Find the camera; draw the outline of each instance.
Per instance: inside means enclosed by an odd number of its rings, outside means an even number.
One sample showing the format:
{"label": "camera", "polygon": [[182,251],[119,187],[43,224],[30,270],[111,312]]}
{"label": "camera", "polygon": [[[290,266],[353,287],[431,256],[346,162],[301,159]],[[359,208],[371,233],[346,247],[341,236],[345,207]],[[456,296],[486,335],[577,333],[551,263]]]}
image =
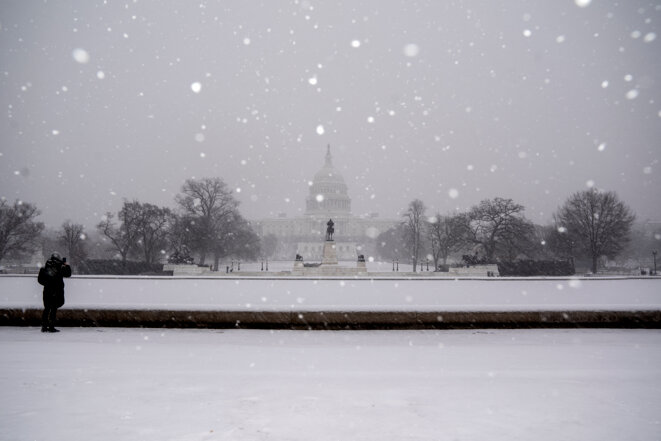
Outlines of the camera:
{"label": "camera", "polygon": [[63,257],[62,262],[65,263],[67,262],[67,258],[65,257]]}

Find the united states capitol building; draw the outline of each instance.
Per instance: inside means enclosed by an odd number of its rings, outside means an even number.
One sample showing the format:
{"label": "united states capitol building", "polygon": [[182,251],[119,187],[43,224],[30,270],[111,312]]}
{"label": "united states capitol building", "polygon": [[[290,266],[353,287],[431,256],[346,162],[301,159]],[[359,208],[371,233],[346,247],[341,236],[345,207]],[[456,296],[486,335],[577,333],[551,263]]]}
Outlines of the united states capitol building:
{"label": "united states capitol building", "polygon": [[345,180],[333,164],[330,146],[328,146],[323,167],[315,174],[306,199],[306,207],[303,216],[291,218],[282,215],[276,218],[260,220],[254,223],[257,233],[263,238],[269,235],[276,236],[278,243],[275,258],[292,259],[299,253],[306,261],[321,260],[326,231],[326,224],[331,218],[334,222],[336,251],[340,260],[355,260],[359,254],[368,254],[377,236],[398,224],[401,220],[380,218],[375,214],[368,216],[354,216],[351,212],[351,200]]}

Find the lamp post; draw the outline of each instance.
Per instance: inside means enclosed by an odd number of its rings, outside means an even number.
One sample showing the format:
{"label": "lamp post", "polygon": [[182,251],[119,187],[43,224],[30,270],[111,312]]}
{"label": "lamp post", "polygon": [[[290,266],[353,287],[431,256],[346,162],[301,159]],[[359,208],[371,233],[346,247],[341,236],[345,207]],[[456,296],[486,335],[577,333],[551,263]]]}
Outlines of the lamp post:
{"label": "lamp post", "polygon": [[655,249],[652,253],[653,254],[654,268],[654,274],[656,277],[657,273],[656,258],[657,252]]}

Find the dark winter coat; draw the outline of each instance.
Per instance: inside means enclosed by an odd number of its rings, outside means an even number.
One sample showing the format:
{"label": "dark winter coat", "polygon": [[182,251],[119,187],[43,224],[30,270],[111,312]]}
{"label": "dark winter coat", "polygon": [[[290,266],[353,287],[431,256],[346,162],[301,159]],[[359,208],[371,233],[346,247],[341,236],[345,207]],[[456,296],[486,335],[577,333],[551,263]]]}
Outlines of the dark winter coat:
{"label": "dark winter coat", "polygon": [[40,269],[38,277],[38,283],[44,286],[43,293],[43,301],[45,307],[53,307],[58,308],[65,304],[64,293],[64,283],[63,278],[67,278],[71,276],[71,267],[58,261],[50,259],[46,262],[45,266]]}

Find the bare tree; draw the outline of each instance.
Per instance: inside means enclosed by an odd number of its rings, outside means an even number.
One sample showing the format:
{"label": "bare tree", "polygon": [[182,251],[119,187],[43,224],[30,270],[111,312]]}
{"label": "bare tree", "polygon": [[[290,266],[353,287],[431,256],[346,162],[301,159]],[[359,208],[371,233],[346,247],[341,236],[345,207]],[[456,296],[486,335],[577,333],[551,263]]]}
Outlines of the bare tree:
{"label": "bare tree", "polygon": [[176,253],[180,255],[187,254],[195,241],[194,236],[194,220],[188,215],[181,215],[173,214],[173,220],[168,231],[168,241],[173,254]]}
{"label": "bare tree", "polygon": [[98,230],[110,240],[114,250],[120,254],[123,263],[125,263],[129,256],[136,254],[141,255],[143,261],[147,263],[155,263],[158,259],[161,250],[168,248],[167,241],[171,225],[174,221],[172,211],[167,208],[162,208],[155,205],[134,200],[130,202],[124,201],[123,207],[118,214],[119,226],[115,226],[113,222],[113,214],[107,213],[104,217],[103,221],[97,225]]}
{"label": "bare tree", "polygon": [[404,254],[408,254],[408,245],[406,241],[407,235],[407,228],[404,223],[402,223],[382,233],[376,238],[377,248],[377,253],[381,259],[392,260],[399,260]]}
{"label": "bare tree", "polygon": [[84,232],[84,226],[80,224],[75,224],[70,221],[67,221],[62,224],[62,228],[59,233],[58,238],[58,243],[64,247],[64,252],[69,258],[72,265],[78,264],[86,258],[87,254],[85,244],[85,240],[86,236]]}
{"label": "bare tree", "polygon": [[498,253],[511,260],[524,251],[528,240],[534,232],[534,226],[523,216],[524,206],[514,203],[512,199],[496,198],[492,200],[484,200],[472,208],[464,219],[468,242],[479,246],[484,250],[486,262],[493,262]]}
{"label": "bare tree", "polygon": [[218,268],[219,262],[221,258],[229,256],[246,259],[257,258],[260,250],[260,242],[259,238],[250,225],[237,211],[226,220],[220,228],[218,236],[214,242],[214,246],[212,250],[214,259],[214,267]]}
{"label": "bare tree", "polygon": [[559,227],[555,224],[542,227],[541,236],[545,247],[548,252],[549,253],[543,257],[548,257],[564,259],[572,259],[575,255],[575,245],[567,233],[565,227]]}
{"label": "bare tree", "polygon": [[137,247],[142,253],[144,262],[149,263],[156,263],[162,250],[168,249],[167,240],[170,227],[174,221],[173,214],[169,208],[162,208],[152,204],[147,203],[141,204],[134,201],[136,214],[138,218],[138,238]]}
{"label": "bare tree", "polygon": [[416,272],[417,264],[422,248],[422,240],[423,230],[425,227],[424,216],[426,208],[423,202],[417,199],[413,200],[415,201],[410,202],[409,206],[404,216],[406,218],[407,236],[407,242],[412,260],[413,272]]}
{"label": "bare tree", "polygon": [[465,223],[461,215],[450,215],[444,216],[437,214],[429,219],[427,229],[431,251],[434,263],[434,267],[438,270],[439,260],[442,260],[442,264],[446,266],[449,255],[453,252],[459,251],[464,245],[465,227]]}
{"label": "bare tree", "polygon": [[19,255],[33,251],[37,245],[37,241],[41,232],[44,228],[43,223],[34,221],[40,215],[40,211],[32,204],[20,201],[15,201],[13,205],[9,205],[5,199],[0,199],[0,261],[7,257]]}
{"label": "bare tree", "polygon": [[614,257],[621,252],[628,242],[631,229],[635,216],[629,207],[619,200],[615,192],[603,192],[596,190],[589,190],[573,194],[557,212],[555,218],[558,230],[565,233],[578,250],[592,259],[592,272],[597,273],[598,260],[601,256]]}
{"label": "bare tree", "polygon": [[522,216],[520,217],[514,217],[506,228],[502,232],[499,243],[497,243],[496,250],[498,257],[503,258],[509,261],[513,261],[522,256],[529,258],[534,257],[537,253],[538,247],[535,242],[536,238],[536,230],[534,224]]}
{"label": "bare tree", "polygon": [[104,216],[102,221],[96,226],[99,232],[109,239],[112,245],[112,249],[116,251],[120,255],[123,265],[125,265],[130,253],[136,249],[140,234],[140,225],[141,221],[140,212],[136,206],[140,204],[136,201],[130,203],[125,201],[123,207],[118,214],[119,226],[115,226],[113,219],[113,214],[109,212]]}
{"label": "bare tree", "polygon": [[199,180],[188,179],[182,187],[182,194],[177,196],[176,200],[189,220],[189,227],[193,233],[194,242],[190,245],[199,253],[199,263],[203,265],[209,252],[213,252],[220,245],[216,243],[223,236],[227,223],[231,221],[238,207],[238,203],[225,183],[219,178],[206,178]]}

